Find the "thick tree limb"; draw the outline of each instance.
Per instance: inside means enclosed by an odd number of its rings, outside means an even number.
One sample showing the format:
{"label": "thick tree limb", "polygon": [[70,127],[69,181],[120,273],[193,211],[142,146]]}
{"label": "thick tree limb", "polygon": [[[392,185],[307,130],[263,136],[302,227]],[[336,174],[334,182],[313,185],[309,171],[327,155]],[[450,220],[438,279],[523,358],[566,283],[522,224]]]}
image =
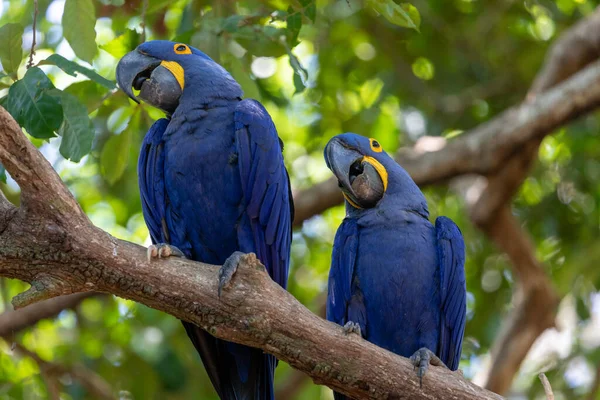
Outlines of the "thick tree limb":
{"label": "thick tree limb", "polygon": [[[412,149],[400,149],[396,158],[420,186],[442,181],[451,177],[475,173],[488,177],[483,189],[473,186],[465,191],[478,193],[473,200],[467,199],[471,219],[508,254],[520,280],[515,291],[515,309],[505,324],[492,349],[493,360],[486,387],[498,393],[505,393],[534,341],[544,330],[553,325],[558,298],[541,266],[534,257],[534,250],[527,235],[510,212],[509,203],[528,174],[543,137],[579,115],[597,107],[599,103],[597,90],[600,47],[600,7],[589,17],[581,21],[563,35],[552,48],[526,99],[520,106],[511,108],[490,121],[447,143],[439,150],[419,153],[417,145]],[[341,202],[341,195],[328,195],[337,189],[335,179],[330,179],[298,195],[297,211],[295,225],[300,225],[303,220]],[[587,82],[597,87],[589,92],[582,90]],[[479,179],[476,184],[481,186]]]}
{"label": "thick tree limb", "polygon": [[431,367],[421,388],[409,361],[357,337],[344,335],[342,328],[314,315],[272,280],[253,254],[244,257],[230,287],[220,299],[217,295],[218,266],[178,259],[147,262],[145,249],[134,244],[116,239],[91,224],[50,165],[26,138],[4,109],[0,108],[0,161],[22,188],[22,207],[17,209],[0,197],[0,276],[19,279],[31,283],[32,287],[26,294],[14,299],[15,306],[24,306],[45,298],[82,291],[96,291],[110,293],[139,302],[200,326],[217,337],[261,348],[309,375],[314,381],[356,398],[425,399],[501,399],[498,395],[487,391],[467,381],[459,374],[443,368]]}
{"label": "thick tree limb", "polygon": [[559,299],[554,290],[550,281],[535,256],[535,250],[527,234],[512,215],[508,206],[502,206],[494,219],[494,223],[486,226],[485,231],[489,236],[509,257],[517,276],[517,285],[514,296],[515,308],[504,323],[502,330],[498,335],[491,350],[492,358],[492,366],[489,372],[486,387],[498,393],[504,393],[509,389],[514,376],[518,372],[520,365],[538,336],[546,329],[554,326],[555,314]]}
{"label": "thick tree limb", "polygon": [[[510,157],[533,139],[539,139],[551,133],[557,128],[594,109],[600,105],[600,62],[596,61],[567,80],[531,100],[509,109],[491,120],[452,140],[446,142],[441,149],[425,153],[405,148],[399,150],[395,158],[420,186],[443,182],[456,176],[474,173],[482,175],[489,175],[499,170]],[[321,213],[331,206],[342,203],[335,179],[330,179],[297,195],[296,214],[295,225],[299,224],[306,219]]]}
{"label": "thick tree limb", "polygon": [[[534,257],[534,250],[527,235],[509,211],[510,201],[528,175],[532,165],[537,158],[541,137],[535,137],[525,144],[520,152],[515,153],[500,170],[488,176],[487,185],[477,200],[470,208],[470,215],[473,222],[495,241],[498,246],[508,254],[520,279],[514,294],[515,309],[508,318],[492,349],[492,367],[489,372],[486,387],[498,393],[505,393],[510,387],[513,378],[534,342],[543,331],[552,326],[559,300],[541,266]],[[592,15],[578,23],[562,35],[551,48],[544,64],[531,87],[526,101],[530,101],[571,76],[584,67],[597,60],[600,53],[600,7]]]}

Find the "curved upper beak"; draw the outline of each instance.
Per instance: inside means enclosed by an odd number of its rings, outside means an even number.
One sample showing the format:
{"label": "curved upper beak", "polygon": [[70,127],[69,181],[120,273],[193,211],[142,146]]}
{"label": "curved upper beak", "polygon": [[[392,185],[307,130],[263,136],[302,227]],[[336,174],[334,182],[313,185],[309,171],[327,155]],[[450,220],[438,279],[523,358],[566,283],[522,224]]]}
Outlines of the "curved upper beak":
{"label": "curved upper beak", "polygon": [[[182,88],[174,75],[166,68],[162,66],[162,60],[143,54],[136,50],[126,54],[119,62],[117,66],[116,73],[117,82],[119,86],[130,98],[139,103],[140,99],[170,114],[173,113],[179,103],[179,99],[182,93]],[[140,91],[138,96],[134,93],[134,89]]]}
{"label": "curved upper beak", "polygon": [[327,165],[337,178],[341,188],[352,189],[349,172],[353,164],[361,160],[363,156],[357,151],[346,146],[336,138],[335,138],[327,144],[325,151],[325,159]]}
{"label": "curved upper beak", "polygon": [[327,165],[338,179],[339,186],[343,192],[346,199],[351,205],[357,208],[369,208],[375,206],[382,197],[385,191],[385,187],[382,178],[377,170],[363,154],[347,146],[336,137],[327,144],[325,151],[325,157]]}

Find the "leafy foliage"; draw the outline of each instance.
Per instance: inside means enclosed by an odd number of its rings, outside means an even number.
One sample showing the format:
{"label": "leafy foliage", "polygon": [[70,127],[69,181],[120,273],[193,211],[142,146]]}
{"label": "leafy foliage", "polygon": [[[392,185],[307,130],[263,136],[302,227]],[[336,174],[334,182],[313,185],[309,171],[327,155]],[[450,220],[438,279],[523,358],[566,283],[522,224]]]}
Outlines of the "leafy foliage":
{"label": "leafy foliage", "polygon": [[17,23],[10,23],[0,27],[0,35],[3,39],[0,43],[0,58],[4,71],[9,74],[14,74],[18,68],[22,58],[22,43],[23,27]]}
{"label": "leafy foliage", "polygon": [[[377,138],[389,153],[426,135],[451,138],[495,116],[509,106],[521,101],[540,66],[551,41],[599,5],[597,0],[570,0],[525,2],[416,0],[405,3],[388,0],[310,0],[176,1],[148,1],[145,16],[146,38],[180,40],[199,48],[228,69],[243,88],[246,96],[259,99],[268,109],[285,144],[285,159],[296,191],[330,177],[322,158],[323,145],[334,135],[348,130]],[[140,44],[143,1],[101,0],[39,1],[34,67],[26,69],[24,59],[32,43],[33,2],[11,0],[0,5],[0,105],[7,108],[61,175],[93,223],[112,234],[144,245],[149,237],[142,218],[135,166],[143,134],[162,113],[143,105],[136,105],[114,87],[114,69],[119,58]],[[599,358],[600,271],[596,264],[600,234],[600,147],[596,144],[600,119],[594,114],[557,132],[542,143],[538,164],[517,195],[514,210],[534,238],[537,254],[563,299],[558,318],[564,330],[539,341],[514,384],[513,393],[530,399],[543,396],[536,374],[541,369],[546,370],[558,398],[587,399]],[[86,300],[77,311],[65,311],[54,321],[44,321],[14,338],[44,358],[65,365],[83,365],[108,381],[119,398],[217,399],[178,320],[127,301],[106,296]],[[509,263],[470,223],[460,199],[446,188],[427,188],[426,193],[432,217],[445,214],[457,222],[466,237],[467,250],[468,323],[461,367],[470,379],[478,373],[510,305],[515,281]],[[289,287],[294,297],[321,315],[333,237],[345,211],[340,206],[310,220],[294,233]],[[0,341],[0,398],[13,399],[50,397],[34,361],[17,356]],[[305,400],[330,399],[330,391],[307,381],[290,390],[291,368],[280,362],[275,386],[290,391],[284,398]],[[93,398],[76,379],[61,379],[62,398],[79,399]],[[23,283],[11,281],[0,288],[7,300],[26,287]],[[18,189],[9,178],[0,188],[12,202],[19,202]],[[6,179],[0,167],[0,183]]]}
{"label": "leafy foliage", "polygon": [[390,22],[399,26],[411,28],[418,31],[420,23],[420,17],[417,9],[409,3],[397,4],[392,0],[369,0],[368,2],[375,10],[386,18]]}
{"label": "leafy foliage", "polygon": [[80,73],[97,83],[100,84],[109,89],[116,89],[115,83],[103,77],[94,71],[88,68],[82,66],[65,58],[58,54],[53,54],[45,60],[41,61],[38,65],[45,65],[52,64],[57,66],[70,75],[76,77],[78,72]]}
{"label": "leafy foliage", "polygon": [[95,25],[96,20],[95,13],[95,7],[92,0],[66,0],[62,20],[63,33],[66,40],[68,41],[76,55],[83,60],[91,63],[97,52]]}
{"label": "leafy foliage", "polygon": [[59,149],[60,153],[64,158],[69,159],[74,162],[79,162],[81,158],[91,151],[92,143],[94,136],[94,128],[92,122],[88,116],[87,107],[83,104],[74,96],[68,93],[57,91],[57,95],[61,100],[63,111],[63,121],[57,133],[63,138]]}
{"label": "leafy foliage", "polygon": [[41,69],[35,67],[28,70],[24,77],[20,80],[14,83],[10,88],[6,104],[7,109],[19,124],[23,126],[32,137],[41,138],[50,138],[55,136],[54,132],[59,128],[62,122],[63,109],[59,98],[48,93],[55,87]]}

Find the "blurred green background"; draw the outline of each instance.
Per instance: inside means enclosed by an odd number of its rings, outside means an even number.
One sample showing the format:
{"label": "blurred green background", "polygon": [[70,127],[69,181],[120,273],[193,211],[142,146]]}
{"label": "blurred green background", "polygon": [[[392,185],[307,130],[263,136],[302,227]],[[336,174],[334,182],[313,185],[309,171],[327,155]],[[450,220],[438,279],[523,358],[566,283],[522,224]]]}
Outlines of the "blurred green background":
{"label": "blurred green background", "polygon": [[[39,66],[58,90],[44,94],[61,98],[65,121],[76,112],[85,117],[69,128],[54,120],[59,137],[54,137],[52,126],[27,128],[31,138],[63,178],[93,222],[115,236],[148,246],[149,240],[140,207],[136,173],[137,154],[145,131],[162,113],[134,103],[90,71],[114,82],[116,61],[141,41],[143,21],[147,39],[175,39],[202,49],[231,72],[249,97],[258,99],[267,107],[285,144],[285,157],[295,193],[329,177],[321,155],[324,144],[334,135],[348,130],[377,138],[388,152],[411,145],[423,135],[453,137],[487,120],[523,98],[553,40],[576,21],[593,12],[598,2],[585,0],[534,1],[490,0],[414,0],[411,6],[385,1],[207,1],[39,0],[35,34],[37,43],[33,66],[55,53],[65,57]],[[546,371],[558,399],[585,399],[593,386],[600,359],[600,235],[600,175],[599,114],[591,114],[543,140],[537,165],[515,198],[514,211],[534,239],[537,252],[562,299],[558,316],[559,330],[546,331],[535,344],[513,384],[511,399],[545,398],[536,373]],[[66,366],[80,365],[99,374],[111,386],[117,399],[217,399],[200,362],[177,319],[134,303],[106,295],[85,300],[77,310],[64,311],[54,320],[43,321],[13,338],[44,359]],[[445,186],[425,189],[432,217],[448,215],[461,227],[467,244],[468,319],[461,367],[467,377],[481,384],[489,364],[489,349],[511,307],[514,280],[508,260],[470,223],[460,198]],[[333,237],[345,213],[340,205],[305,222],[293,237],[289,291],[311,310],[322,315]],[[23,60],[0,71],[0,104],[10,109],[8,91],[17,77],[24,86],[40,81],[25,65],[33,37],[34,2],[30,0],[0,1],[0,51],[16,47]],[[36,362],[12,350],[11,343],[0,340],[0,399],[50,398]],[[281,362],[275,381],[282,399],[332,399],[331,391],[302,378]],[[60,381],[61,399],[94,399],[77,380],[65,375]],[[10,309],[9,300],[28,286],[18,281],[3,280],[1,310]],[[1,190],[17,204],[18,186],[6,176]],[[64,72],[73,68],[70,59],[89,69],[75,77]],[[31,122],[35,117],[26,110],[21,120]]]}

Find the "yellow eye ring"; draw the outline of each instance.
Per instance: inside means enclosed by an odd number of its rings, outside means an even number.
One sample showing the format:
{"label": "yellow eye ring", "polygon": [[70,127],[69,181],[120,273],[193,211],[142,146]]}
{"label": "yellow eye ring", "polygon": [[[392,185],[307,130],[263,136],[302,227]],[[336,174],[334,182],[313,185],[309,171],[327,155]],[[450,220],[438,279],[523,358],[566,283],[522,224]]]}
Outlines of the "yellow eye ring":
{"label": "yellow eye ring", "polygon": [[192,54],[191,50],[187,45],[179,43],[178,43],[174,45],[174,51],[175,53],[180,55],[185,54]]}
{"label": "yellow eye ring", "polygon": [[383,151],[383,149],[379,142],[376,140],[372,138],[369,139],[370,143],[370,147],[372,151],[379,153]]}

